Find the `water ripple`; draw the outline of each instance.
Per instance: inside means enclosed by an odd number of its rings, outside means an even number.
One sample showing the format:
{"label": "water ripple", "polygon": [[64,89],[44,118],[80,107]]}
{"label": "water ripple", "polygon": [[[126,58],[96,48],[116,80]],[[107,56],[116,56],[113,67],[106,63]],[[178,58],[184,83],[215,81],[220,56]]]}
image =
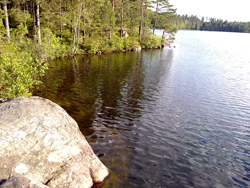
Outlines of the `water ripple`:
{"label": "water ripple", "polygon": [[[141,187],[145,188],[160,187],[182,188],[189,187],[250,187],[250,77],[250,55],[247,49],[250,42],[250,34],[244,34],[212,32],[180,31],[177,36],[176,44],[177,48],[152,51],[146,51],[139,53],[121,53],[98,56],[91,55],[77,57],[77,61],[64,60],[56,61],[52,64],[55,68],[48,71],[44,79],[45,86],[39,95],[46,97],[63,106],[78,123],[81,130],[93,148],[95,152],[110,170],[111,174],[105,183],[104,187]],[[232,41],[237,48],[232,48]]]}

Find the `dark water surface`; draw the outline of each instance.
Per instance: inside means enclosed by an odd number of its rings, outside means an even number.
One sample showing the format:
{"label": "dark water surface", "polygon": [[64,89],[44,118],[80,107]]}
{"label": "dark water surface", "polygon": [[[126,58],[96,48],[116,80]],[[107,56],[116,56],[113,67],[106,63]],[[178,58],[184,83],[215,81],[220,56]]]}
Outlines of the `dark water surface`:
{"label": "dark water surface", "polygon": [[137,187],[141,188],[192,187],[250,187],[250,34],[213,32],[187,31],[179,31],[176,37],[176,48],[159,50],[137,52],[107,54],[99,56],[95,55],[78,56],[75,60],[69,59],[58,60],[50,63],[51,67],[43,79],[44,85],[36,94],[49,99],[62,106],[78,123],[82,132],[90,143],[95,152],[111,171],[111,174],[102,187],[127,188]]}

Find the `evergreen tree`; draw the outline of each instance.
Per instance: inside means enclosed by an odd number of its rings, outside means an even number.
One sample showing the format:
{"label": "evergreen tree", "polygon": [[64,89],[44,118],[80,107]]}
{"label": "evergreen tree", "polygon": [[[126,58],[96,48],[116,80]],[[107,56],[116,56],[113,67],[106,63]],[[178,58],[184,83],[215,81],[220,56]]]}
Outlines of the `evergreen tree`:
{"label": "evergreen tree", "polygon": [[178,15],[178,19],[177,24],[179,29],[184,29],[199,30],[218,31],[238,32],[242,32],[249,33],[250,28],[249,25],[250,22],[228,22],[226,19],[225,21],[221,19],[211,18],[206,18],[206,20],[203,16],[200,20],[198,17],[191,15],[192,16],[185,15],[181,15],[183,16]]}

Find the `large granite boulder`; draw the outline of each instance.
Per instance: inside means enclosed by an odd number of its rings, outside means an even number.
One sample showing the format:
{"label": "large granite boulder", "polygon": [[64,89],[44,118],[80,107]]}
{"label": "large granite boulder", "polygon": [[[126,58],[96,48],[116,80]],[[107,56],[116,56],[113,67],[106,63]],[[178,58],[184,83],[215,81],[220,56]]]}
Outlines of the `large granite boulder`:
{"label": "large granite boulder", "polygon": [[95,183],[102,182],[108,174],[108,170],[101,162],[94,153],[92,149],[80,131],[76,122],[58,105],[46,99],[38,97],[19,97],[0,104],[0,186],[19,184],[14,182],[23,182],[27,184],[33,184],[28,187],[42,187],[79,188],[89,188]]}

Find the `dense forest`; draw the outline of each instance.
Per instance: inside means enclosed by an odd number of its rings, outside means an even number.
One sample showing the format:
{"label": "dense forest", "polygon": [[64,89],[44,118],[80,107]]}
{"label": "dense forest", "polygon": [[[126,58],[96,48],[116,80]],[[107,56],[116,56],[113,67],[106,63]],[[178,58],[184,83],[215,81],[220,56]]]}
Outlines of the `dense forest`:
{"label": "dense forest", "polygon": [[[30,95],[31,90],[34,85],[39,84],[39,79],[44,73],[47,67],[46,61],[63,56],[87,53],[106,52],[130,50],[140,48],[150,48],[162,45],[165,41],[165,36],[173,37],[176,31],[176,17],[175,10],[168,0],[65,0],[0,0],[0,32],[0,100],[21,95]],[[159,26],[164,29],[162,37],[158,37],[150,32],[150,27],[154,32]]]}
{"label": "dense forest", "polygon": [[237,21],[231,22],[225,21],[221,19],[211,18],[206,18],[206,20],[203,16],[201,19],[196,16],[180,15],[178,15],[177,24],[179,29],[197,30],[216,31],[238,32],[250,33],[250,22],[235,22]]}

